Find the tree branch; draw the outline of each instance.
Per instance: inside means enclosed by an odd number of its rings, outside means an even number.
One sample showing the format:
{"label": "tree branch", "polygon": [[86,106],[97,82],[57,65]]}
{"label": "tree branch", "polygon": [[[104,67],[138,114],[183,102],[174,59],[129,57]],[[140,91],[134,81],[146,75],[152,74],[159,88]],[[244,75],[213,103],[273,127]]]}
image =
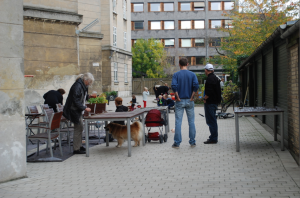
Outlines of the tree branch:
{"label": "tree branch", "polygon": [[221,56],[226,56],[226,55],[219,52],[217,47],[215,45],[215,48],[218,54],[223,55]]}

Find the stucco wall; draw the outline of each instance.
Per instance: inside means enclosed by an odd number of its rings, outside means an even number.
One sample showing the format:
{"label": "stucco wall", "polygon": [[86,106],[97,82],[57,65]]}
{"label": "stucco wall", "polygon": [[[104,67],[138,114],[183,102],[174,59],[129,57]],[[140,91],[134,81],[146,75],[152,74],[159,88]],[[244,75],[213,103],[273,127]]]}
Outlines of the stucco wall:
{"label": "stucco wall", "polygon": [[0,141],[0,182],[6,181],[26,176],[25,132],[24,109],[24,73],[23,58],[24,54],[23,49],[23,5],[22,1],[14,0],[2,0],[0,3],[0,78],[0,134],[1,138]]}
{"label": "stucco wall", "polygon": [[[24,19],[24,66],[26,75],[34,75],[34,78],[25,78],[25,105],[38,105],[43,103],[43,94],[50,90],[54,89],[63,88],[68,92],[75,79],[75,75],[79,75],[77,43],[77,38],[75,35],[76,24],[73,24],[61,22],[55,22],[30,19]],[[65,95],[63,99],[67,99]]]}

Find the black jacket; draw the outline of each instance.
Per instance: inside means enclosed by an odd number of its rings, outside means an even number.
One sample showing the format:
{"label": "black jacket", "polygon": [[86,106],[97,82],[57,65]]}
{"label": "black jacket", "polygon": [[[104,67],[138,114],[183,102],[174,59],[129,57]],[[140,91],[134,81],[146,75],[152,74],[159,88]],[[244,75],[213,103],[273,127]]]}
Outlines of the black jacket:
{"label": "black jacket", "polygon": [[[115,112],[128,112],[128,107],[121,105],[122,106],[117,106],[117,108]],[[114,121],[114,123],[121,124],[121,125],[125,125],[125,121]]]}
{"label": "black jacket", "polygon": [[48,104],[51,109],[52,107],[54,111],[57,112],[56,104],[63,104],[63,97],[61,93],[57,91],[53,90],[51,90],[49,91],[43,95],[43,97],[45,100],[44,104]]}
{"label": "black jacket", "polygon": [[220,104],[221,100],[221,95],[220,80],[219,78],[214,75],[216,74],[210,73],[208,76],[208,77],[205,84],[205,95],[209,96],[209,98],[205,100],[207,104]]}
{"label": "black jacket", "polygon": [[88,91],[88,89],[80,77],[72,86],[70,89],[70,91],[64,107],[63,114],[64,118],[65,117],[72,122],[77,124],[79,121],[80,116],[82,116],[82,110],[83,112],[86,108],[87,107],[83,105],[84,101],[85,99],[86,101],[85,95]]}

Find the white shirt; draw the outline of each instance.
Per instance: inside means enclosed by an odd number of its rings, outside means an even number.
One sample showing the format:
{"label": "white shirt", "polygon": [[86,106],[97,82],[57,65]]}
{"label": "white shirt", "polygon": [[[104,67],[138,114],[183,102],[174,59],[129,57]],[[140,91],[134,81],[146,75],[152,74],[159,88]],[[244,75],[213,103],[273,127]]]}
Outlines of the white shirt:
{"label": "white shirt", "polygon": [[143,94],[143,101],[147,101],[147,98],[149,94],[149,91],[144,91]]}

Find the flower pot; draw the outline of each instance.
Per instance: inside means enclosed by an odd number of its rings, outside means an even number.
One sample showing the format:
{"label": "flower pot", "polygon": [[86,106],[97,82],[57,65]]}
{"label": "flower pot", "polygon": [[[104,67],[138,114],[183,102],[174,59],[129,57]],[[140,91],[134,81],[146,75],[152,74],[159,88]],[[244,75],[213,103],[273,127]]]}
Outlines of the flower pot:
{"label": "flower pot", "polygon": [[95,114],[104,112],[105,110],[106,112],[106,103],[99,103],[101,104],[96,104],[95,110]]}

